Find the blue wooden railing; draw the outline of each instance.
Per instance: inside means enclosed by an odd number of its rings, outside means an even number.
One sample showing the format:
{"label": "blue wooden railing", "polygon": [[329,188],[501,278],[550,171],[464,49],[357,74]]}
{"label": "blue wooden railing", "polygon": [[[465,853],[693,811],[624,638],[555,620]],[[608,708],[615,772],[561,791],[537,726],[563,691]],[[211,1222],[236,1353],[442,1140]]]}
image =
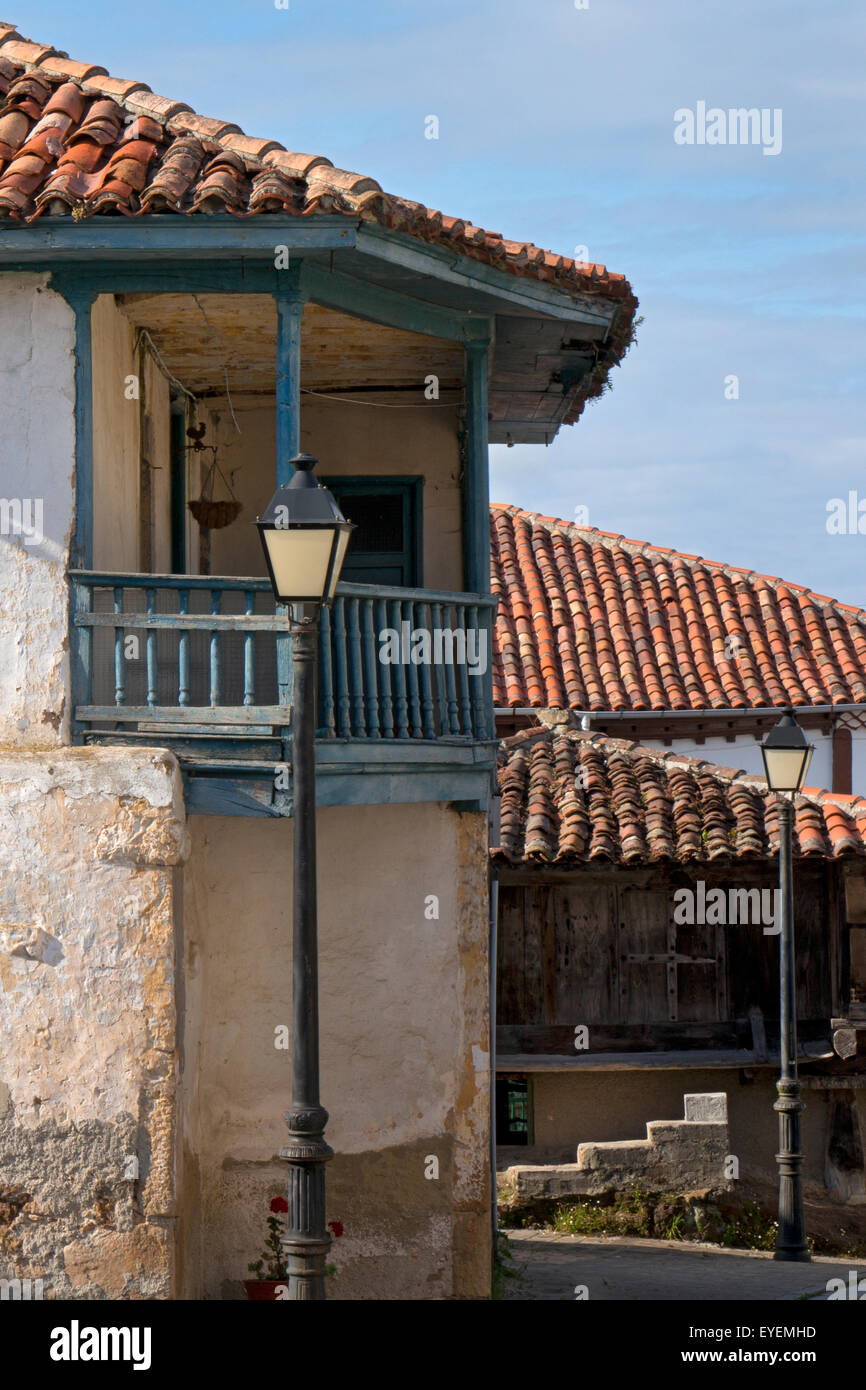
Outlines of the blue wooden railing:
{"label": "blue wooden railing", "polygon": [[[261,579],[71,572],[74,722],[78,735],[118,731],[160,734],[203,732],[286,736],[291,722],[291,649],[286,611],[275,604],[269,582]],[[492,599],[485,596],[343,583],[331,609],[323,609],[320,629],[318,738],[421,740],[485,740],[493,737],[490,672]]]}

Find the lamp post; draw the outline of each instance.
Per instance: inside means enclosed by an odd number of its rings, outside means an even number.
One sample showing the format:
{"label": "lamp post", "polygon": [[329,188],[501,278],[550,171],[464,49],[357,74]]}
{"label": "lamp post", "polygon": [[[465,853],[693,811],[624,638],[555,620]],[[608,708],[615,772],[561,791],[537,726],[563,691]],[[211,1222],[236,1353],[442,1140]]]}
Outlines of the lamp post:
{"label": "lamp post", "polygon": [[315,777],[316,670],[320,607],[332,601],[352,527],[341,514],[333,495],[314,479],[315,458],[301,453],[291,460],[295,472],[287,487],[278,489],[257,525],[275,597],[280,604],[292,606],[291,635],[293,669],[292,712],[293,852],[293,979],[292,1100],[286,1119],[290,1137],[280,1156],[289,1161],[287,1232],[282,1242],[288,1270],[288,1300],[325,1300],[325,1259],[331,1240],[325,1222],[325,1165],[333,1153],[323,1138],[328,1114],[319,1101],[319,1060]]}
{"label": "lamp post", "polygon": [[813,751],[790,709],[767,735],[761,746],[768,788],[778,794],[781,920],[780,949],[780,1040],[781,1068],[774,1109],[779,1115],[779,1151],[776,1156],[779,1169],[778,1226],[774,1259],[782,1261],[808,1262],[810,1257],[805,1231],[801,1170],[802,1164],[800,1117],[804,1105],[801,1099],[797,1063],[796,967],[793,910],[792,830],[793,818],[793,797],[802,785]]}

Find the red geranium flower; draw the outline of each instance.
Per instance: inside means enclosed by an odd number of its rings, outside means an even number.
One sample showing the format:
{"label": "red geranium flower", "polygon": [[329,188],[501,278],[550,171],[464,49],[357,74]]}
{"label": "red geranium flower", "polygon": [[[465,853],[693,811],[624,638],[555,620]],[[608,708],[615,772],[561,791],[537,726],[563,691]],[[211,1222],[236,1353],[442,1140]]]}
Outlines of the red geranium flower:
{"label": "red geranium flower", "polygon": [[288,1210],[288,1204],[286,1199],[280,1196],[272,1198],[270,1205],[270,1210],[273,1212],[286,1213]]}
{"label": "red geranium flower", "polygon": [[342,1222],[338,1220],[332,1220],[327,1223],[328,1227],[333,1233],[334,1237],[338,1238],[342,1236],[344,1232],[344,1227]]}

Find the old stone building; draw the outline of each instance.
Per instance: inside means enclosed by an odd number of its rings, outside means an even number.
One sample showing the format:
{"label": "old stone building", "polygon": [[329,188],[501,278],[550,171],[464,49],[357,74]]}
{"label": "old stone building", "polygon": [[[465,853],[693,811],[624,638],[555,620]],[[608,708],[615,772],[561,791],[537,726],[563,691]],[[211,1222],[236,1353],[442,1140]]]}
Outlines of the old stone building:
{"label": "old stone building", "polygon": [[0,341],[3,501],[0,572],[0,1266],[8,1277],[40,1277],[50,1298],[237,1298],[262,1241],[269,1200],[283,1189],[291,977],[292,683],[285,612],[276,610],[252,523],[301,449],[314,455],[357,530],[339,594],[322,628],[318,722],[322,1095],[329,1112],[328,1216],[336,1229],[334,1298],[481,1298],[489,1294],[491,1207],[487,813],[496,759],[490,665],[382,663],[375,638],[385,629],[456,632],[490,654],[487,441],[545,443],[598,393],[630,341],[636,303],[626,280],[406,201],[319,155],[295,153],[20,35],[0,23]]}

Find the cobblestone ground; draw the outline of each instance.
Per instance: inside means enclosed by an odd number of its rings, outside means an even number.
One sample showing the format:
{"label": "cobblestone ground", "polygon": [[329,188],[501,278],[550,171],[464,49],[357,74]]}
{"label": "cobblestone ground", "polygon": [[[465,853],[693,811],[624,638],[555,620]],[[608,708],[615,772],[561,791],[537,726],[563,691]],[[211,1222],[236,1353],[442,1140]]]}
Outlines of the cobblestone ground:
{"label": "cobblestone ground", "polygon": [[[776,1262],[770,1253],[731,1251],[714,1246],[620,1237],[578,1237],[537,1229],[507,1231],[518,1279],[508,1280],[505,1298],[511,1301],[536,1300],[571,1301],[582,1295],[592,1301],[661,1300],[694,1302],[720,1300],[797,1300],[807,1298],[827,1299],[827,1280],[841,1277],[849,1288],[849,1272],[854,1270],[866,1293],[866,1261],[816,1256],[808,1265]],[[577,1287],[585,1287],[586,1295],[576,1293]]]}

